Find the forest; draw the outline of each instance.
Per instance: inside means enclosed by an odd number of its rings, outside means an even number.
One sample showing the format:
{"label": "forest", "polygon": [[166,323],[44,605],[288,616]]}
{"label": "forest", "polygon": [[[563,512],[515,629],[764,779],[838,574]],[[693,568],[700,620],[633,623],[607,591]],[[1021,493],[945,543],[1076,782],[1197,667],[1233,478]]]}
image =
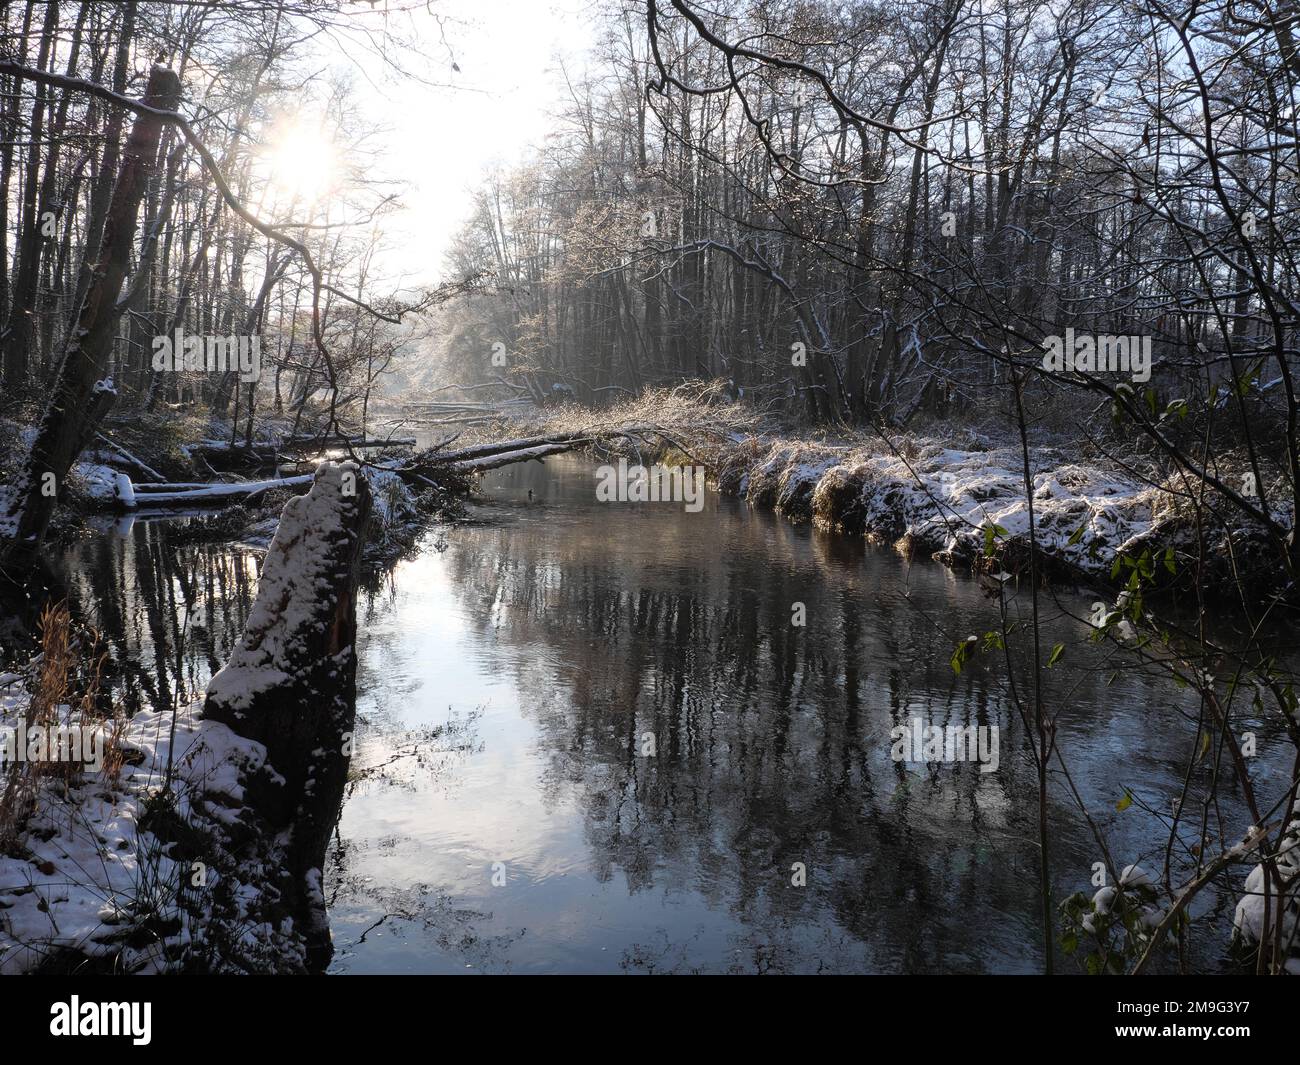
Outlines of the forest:
{"label": "forest", "polygon": [[1300,2],[1256,0],[594,0],[577,8],[459,0],[11,0],[0,8],[0,972],[739,972],[1300,974],[1300,405]]}

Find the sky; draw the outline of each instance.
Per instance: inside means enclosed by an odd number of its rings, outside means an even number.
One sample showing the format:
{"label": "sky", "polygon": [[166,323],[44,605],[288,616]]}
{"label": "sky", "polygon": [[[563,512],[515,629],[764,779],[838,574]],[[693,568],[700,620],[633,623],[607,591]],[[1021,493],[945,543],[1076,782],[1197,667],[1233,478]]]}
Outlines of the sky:
{"label": "sky", "polygon": [[376,170],[406,182],[403,213],[389,219],[385,229],[392,247],[381,264],[384,274],[403,274],[410,285],[435,281],[441,277],[443,255],[470,208],[470,194],[492,166],[510,167],[527,158],[533,146],[540,146],[549,127],[549,114],[565,89],[560,63],[577,72],[594,39],[592,0],[437,0],[432,9],[443,21],[424,11],[412,15],[412,29],[421,36],[428,60],[406,55],[401,58],[447,88],[396,78],[378,57],[339,39],[325,44],[327,62],[352,76],[357,91],[351,101],[379,126],[367,146],[382,154]]}

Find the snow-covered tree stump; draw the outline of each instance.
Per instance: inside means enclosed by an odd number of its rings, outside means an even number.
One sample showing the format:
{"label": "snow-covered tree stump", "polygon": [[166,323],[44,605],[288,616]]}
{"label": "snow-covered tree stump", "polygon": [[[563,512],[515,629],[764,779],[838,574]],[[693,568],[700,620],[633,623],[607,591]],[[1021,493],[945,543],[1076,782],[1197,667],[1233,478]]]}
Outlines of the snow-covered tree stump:
{"label": "snow-covered tree stump", "polygon": [[332,952],[320,879],[327,843],[339,814],[349,762],[349,738],[355,715],[355,600],[361,552],[371,511],[371,495],[367,482],[353,463],[323,463],[318,468],[310,492],[287,502],[263,564],[257,596],[241,638],[225,667],[210,680],[202,716],[222,722],[240,735],[266,745],[269,772],[248,783],[248,800],[268,824],[287,833],[287,854],[293,897],[283,900],[306,937],[312,967],[321,968]]}

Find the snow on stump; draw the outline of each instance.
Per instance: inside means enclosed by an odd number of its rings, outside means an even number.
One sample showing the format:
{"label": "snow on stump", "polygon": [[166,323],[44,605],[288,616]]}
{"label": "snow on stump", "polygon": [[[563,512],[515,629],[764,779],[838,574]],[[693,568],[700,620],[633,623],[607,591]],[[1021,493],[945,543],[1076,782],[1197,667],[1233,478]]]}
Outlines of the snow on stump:
{"label": "snow on stump", "polygon": [[113,495],[118,508],[126,510],[135,509],[137,505],[133,483],[128,475],[118,471],[114,476]]}
{"label": "snow on stump", "polygon": [[360,559],[372,505],[370,487],[354,463],[323,462],[318,468],[308,494],[288,500],[262,566],[257,596],[242,635],[228,662],[209,682],[202,716],[225,724],[239,735],[265,745],[270,772],[249,783],[249,802],[271,826],[287,832],[287,858],[296,897],[285,901],[306,933],[309,954],[328,961],[331,948],[320,881],[325,849],[340,809],[349,761],[345,734],[351,732],[355,714],[355,602]]}

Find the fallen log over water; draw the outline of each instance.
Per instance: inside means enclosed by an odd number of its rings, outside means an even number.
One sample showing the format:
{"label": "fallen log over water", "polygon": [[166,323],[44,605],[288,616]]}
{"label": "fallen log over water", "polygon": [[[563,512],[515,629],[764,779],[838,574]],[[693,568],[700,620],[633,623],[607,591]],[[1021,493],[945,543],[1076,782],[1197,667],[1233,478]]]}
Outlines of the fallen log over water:
{"label": "fallen log over water", "polygon": [[102,432],[96,432],[96,439],[108,446],[117,457],[106,464],[115,466],[123,465],[148,478],[153,482],[160,483],[165,482],[165,477],[139,459],[120,445],[113,441]]}
{"label": "fallen log over water", "polygon": [[435,461],[442,464],[458,464],[512,452],[520,453],[524,459],[532,456],[522,454],[542,446],[565,445],[566,451],[576,448],[590,439],[588,434],[576,432],[563,433],[493,442],[445,452],[425,452]]}
{"label": "fallen log over water", "polygon": [[118,503],[124,509],[149,508],[186,508],[223,505],[270,490],[304,485],[312,482],[315,474],[305,474],[289,477],[246,482],[201,484],[197,483],[131,485],[132,492],[129,497],[123,492],[118,492]]}
{"label": "fallen log over water", "polygon": [[[523,438],[472,446],[447,452],[434,448],[406,460],[390,461],[377,466],[419,486],[428,487],[450,481],[453,488],[469,476],[516,462],[535,460],[576,449],[589,442],[590,437],[575,432],[544,437]],[[144,509],[195,509],[241,502],[272,489],[295,488],[312,483],[315,474],[305,474],[243,482],[191,482],[134,484],[126,474],[119,472],[112,502],[120,512]]]}
{"label": "fallen log over water", "polygon": [[441,424],[445,422],[471,418],[486,420],[496,420],[516,417],[537,407],[531,398],[520,398],[496,402],[452,401],[437,401],[406,404],[407,419],[419,424]]}
{"label": "fallen log over water", "polygon": [[208,686],[202,717],[224,723],[237,734],[266,746],[266,766],[245,783],[248,805],[284,839],[283,903],[296,928],[305,933],[310,969],[322,970],[332,953],[321,879],[327,842],[339,815],[348,769],[356,692],[355,605],[360,558],[371,513],[371,495],[367,482],[353,463],[322,463],[307,494],[288,500],[262,566],[257,596],[238,646]]}
{"label": "fallen log over water", "polygon": [[285,454],[304,454],[327,450],[349,450],[354,451],[392,447],[415,447],[416,439],[412,437],[375,438],[362,436],[350,437],[332,434],[327,436],[297,436],[279,440],[257,440],[247,445],[223,440],[205,439],[189,446],[190,453],[201,457],[210,464],[218,467],[276,465]]}
{"label": "fallen log over water", "polygon": [[304,436],[288,438],[281,443],[282,450],[301,450],[311,448],[339,448],[348,447],[356,449],[391,447],[414,447],[417,441],[414,437],[373,438],[369,437],[344,437],[336,434],[331,436],[321,437]]}
{"label": "fallen log over water", "polygon": [[559,454],[573,450],[586,441],[572,441],[568,442],[555,442],[459,461],[453,465],[458,472],[482,472],[517,462],[538,459],[551,455]]}

